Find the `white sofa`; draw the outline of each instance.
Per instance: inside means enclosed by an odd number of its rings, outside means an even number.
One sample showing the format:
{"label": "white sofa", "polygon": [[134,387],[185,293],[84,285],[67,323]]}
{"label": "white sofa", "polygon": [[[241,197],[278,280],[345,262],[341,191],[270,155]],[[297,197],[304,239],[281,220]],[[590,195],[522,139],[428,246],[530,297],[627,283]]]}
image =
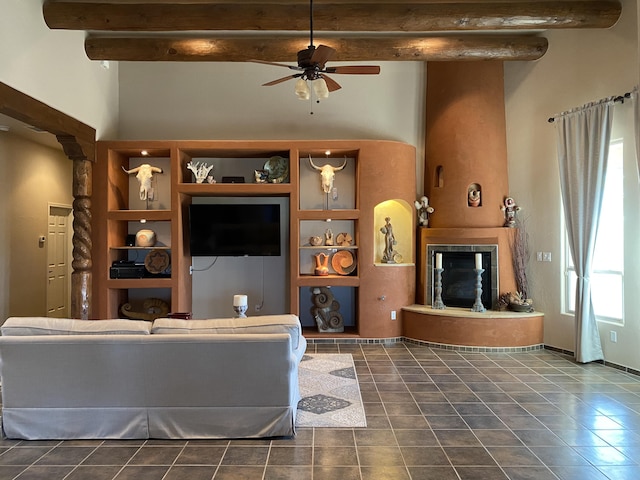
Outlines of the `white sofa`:
{"label": "white sofa", "polygon": [[0,373],[2,384],[2,423],[6,437],[23,439],[152,438],[250,438],[294,435],[297,405],[300,398],[298,383],[298,365],[307,346],[298,319],[294,314],[226,319],[192,320],[158,319],[154,323],[128,320],[89,321],[45,318],[10,318],[2,325],[0,340]]}

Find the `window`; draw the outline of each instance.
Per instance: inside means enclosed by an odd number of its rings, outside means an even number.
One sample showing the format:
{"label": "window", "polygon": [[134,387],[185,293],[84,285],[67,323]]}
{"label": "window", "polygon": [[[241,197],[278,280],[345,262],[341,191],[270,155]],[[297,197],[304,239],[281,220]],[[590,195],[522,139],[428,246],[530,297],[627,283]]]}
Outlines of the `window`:
{"label": "window", "polygon": [[[610,146],[602,207],[600,215],[591,278],[592,287],[591,292],[593,305],[597,320],[623,324],[624,239],[623,188],[624,143],[622,139],[611,140]],[[569,247],[568,236],[565,229],[564,241],[565,275],[565,313],[575,314],[575,299],[577,278]]]}

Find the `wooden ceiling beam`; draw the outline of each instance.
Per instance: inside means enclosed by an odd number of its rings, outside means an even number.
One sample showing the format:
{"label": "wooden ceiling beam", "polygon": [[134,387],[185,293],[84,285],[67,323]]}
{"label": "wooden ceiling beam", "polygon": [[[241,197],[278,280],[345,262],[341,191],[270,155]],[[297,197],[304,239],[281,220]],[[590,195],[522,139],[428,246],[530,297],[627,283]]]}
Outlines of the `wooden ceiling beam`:
{"label": "wooden ceiling beam", "polygon": [[[385,3],[319,3],[314,6],[314,30],[333,32],[358,31],[421,32],[516,29],[539,30],[561,28],[608,28],[615,24],[621,13],[621,2],[614,0],[517,1],[513,2],[467,0],[460,2],[443,1],[419,3],[399,3],[389,1]],[[291,3],[260,3],[201,1],[194,3],[167,3],[159,0],[139,3],[46,0],[43,6],[44,20],[51,29],[63,29],[104,31],[129,31],[134,32],[235,30],[250,31],[307,31],[309,27],[309,2]]]}
{"label": "wooden ceiling beam", "polygon": [[[535,36],[510,36],[466,35],[462,36],[428,37],[381,37],[317,38],[313,44],[323,44],[336,48],[337,54],[333,61],[418,61],[511,60],[526,61],[539,59],[547,51],[547,38]],[[192,38],[166,37],[102,37],[89,35],[85,41],[85,51],[91,60],[138,61],[210,61],[240,61],[257,60],[277,62],[295,62],[297,52],[308,47],[308,37],[293,38],[254,37],[212,38],[208,37]]]}

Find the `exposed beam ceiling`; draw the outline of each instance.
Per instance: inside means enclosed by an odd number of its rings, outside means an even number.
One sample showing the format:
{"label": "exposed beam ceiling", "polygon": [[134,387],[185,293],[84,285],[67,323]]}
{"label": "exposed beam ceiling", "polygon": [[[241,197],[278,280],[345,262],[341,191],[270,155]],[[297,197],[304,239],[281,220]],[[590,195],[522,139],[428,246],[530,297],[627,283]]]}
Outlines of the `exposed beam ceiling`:
{"label": "exposed beam ceiling", "polygon": [[[456,36],[426,38],[422,37],[400,38],[375,37],[335,38],[318,38],[316,43],[326,45],[336,49],[340,61],[377,61],[400,60],[408,61],[481,60],[535,60],[544,55],[548,47],[546,38],[534,36]],[[90,37],[85,40],[85,48],[89,58],[95,60],[144,61],[240,61],[257,60],[278,62],[294,60],[298,51],[308,47],[308,37],[290,38],[256,37],[234,38],[180,38],[172,37],[138,38],[133,42],[128,38]]]}
{"label": "exposed beam ceiling", "polygon": [[[607,28],[615,24],[621,14],[621,3],[615,0],[507,1],[490,1],[411,0],[400,2],[377,0],[315,0],[313,26],[318,38],[315,44],[324,43],[337,49],[336,61],[374,60],[534,60],[541,57],[547,49],[546,39],[530,33],[559,28]],[[248,3],[228,0],[154,1],[125,2],[118,0],[108,2],[46,0],[43,6],[44,19],[51,29],[87,30],[85,49],[89,58],[99,60],[174,61],[244,61],[251,59],[270,61],[292,61],[297,51],[306,48],[309,39],[300,34],[309,30],[309,5],[307,0],[254,0]],[[215,35],[202,33],[216,30]]]}

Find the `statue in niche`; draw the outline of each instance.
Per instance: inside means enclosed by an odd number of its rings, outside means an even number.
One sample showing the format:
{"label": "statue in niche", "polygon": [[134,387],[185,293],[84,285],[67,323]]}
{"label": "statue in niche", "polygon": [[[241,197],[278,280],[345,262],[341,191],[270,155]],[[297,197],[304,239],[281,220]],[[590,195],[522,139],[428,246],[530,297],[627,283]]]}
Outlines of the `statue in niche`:
{"label": "statue in niche", "polygon": [[516,213],[522,209],[517,205],[512,197],[505,197],[504,204],[501,208],[504,214],[505,218],[505,227],[514,228],[516,225]]}
{"label": "statue in niche", "polygon": [[420,200],[414,202],[415,207],[417,210],[419,226],[428,227],[429,215],[433,213],[434,209],[429,203],[428,197],[422,196]]}
{"label": "statue in niche", "polygon": [[384,238],[385,246],[382,258],[382,263],[396,263],[396,253],[393,246],[398,245],[394,235],[390,217],[385,217],[385,225],[379,230],[384,234]]}
{"label": "statue in niche", "polygon": [[318,326],[319,332],[344,332],[344,323],[342,315],[339,311],[341,305],[335,299],[329,287],[311,287],[312,299],[312,306],[310,310]]}

